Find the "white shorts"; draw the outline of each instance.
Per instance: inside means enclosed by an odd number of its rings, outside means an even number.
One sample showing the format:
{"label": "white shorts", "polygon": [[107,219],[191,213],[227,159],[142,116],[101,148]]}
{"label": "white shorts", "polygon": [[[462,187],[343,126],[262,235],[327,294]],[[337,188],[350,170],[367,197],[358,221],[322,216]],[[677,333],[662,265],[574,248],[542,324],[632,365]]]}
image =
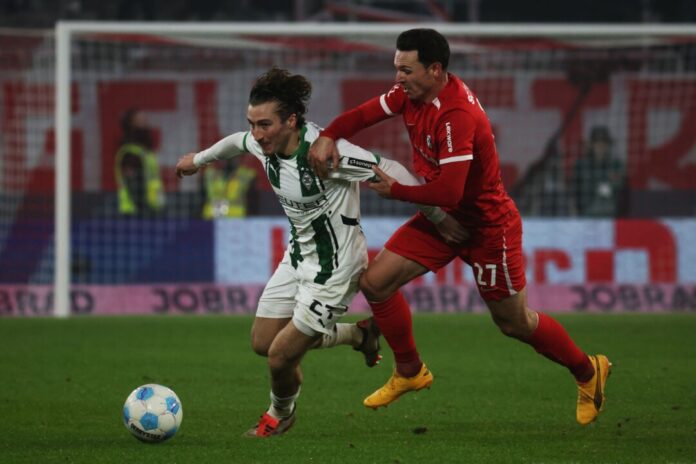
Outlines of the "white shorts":
{"label": "white shorts", "polygon": [[313,336],[319,333],[330,334],[340,317],[347,311],[348,307],[358,290],[359,277],[365,266],[357,265],[352,274],[348,273],[346,278],[341,278],[337,275],[332,276],[326,284],[317,284],[302,278],[299,271],[292,267],[287,252],[268,282],[259,300],[255,317],[272,318],[292,318],[295,326],[302,332],[309,336]]}

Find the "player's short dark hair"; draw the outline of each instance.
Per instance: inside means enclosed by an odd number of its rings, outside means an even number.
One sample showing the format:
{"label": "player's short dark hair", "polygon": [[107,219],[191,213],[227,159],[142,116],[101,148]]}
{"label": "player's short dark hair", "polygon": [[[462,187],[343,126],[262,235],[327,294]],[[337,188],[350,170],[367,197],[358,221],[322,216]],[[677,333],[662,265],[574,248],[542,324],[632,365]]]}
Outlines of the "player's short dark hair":
{"label": "player's short dark hair", "polygon": [[418,60],[426,67],[436,62],[441,63],[443,69],[446,70],[449,64],[450,50],[448,42],[445,37],[434,29],[420,28],[403,31],[397,38],[396,47],[398,51],[409,51],[416,50],[418,53]]}
{"label": "player's short dark hair", "polygon": [[305,117],[312,88],[311,84],[307,78],[301,75],[292,75],[289,70],[273,67],[256,80],[251,90],[248,103],[253,106],[273,101],[277,102],[277,113],[282,121],[286,121],[293,113],[297,116],[297,127],[302,127],[305,123]]}

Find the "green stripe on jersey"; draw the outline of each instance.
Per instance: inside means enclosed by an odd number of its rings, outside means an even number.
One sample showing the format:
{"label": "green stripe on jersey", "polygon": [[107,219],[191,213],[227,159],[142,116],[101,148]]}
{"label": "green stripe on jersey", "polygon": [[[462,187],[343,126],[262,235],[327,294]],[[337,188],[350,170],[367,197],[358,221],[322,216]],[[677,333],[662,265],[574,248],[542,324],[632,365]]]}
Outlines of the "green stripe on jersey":
{"label": "green stripe on jersey", "polygon": [[313,238],[315,243],[321,270],[315,277],[314,282],[320,284],[325,284],[332,275],[334,268],[334,256],[338,247],[334,239],[335,235],[331,229],[329,218],[323,214],[316,219],[312,221],[312,227],[315,233]]}
{"label": "green stripe on jersey", "polygon": [[323,185],[309,165],[308,157],[308,153],[310,146],[310,142],[304,139],[307,131],[307,127],[305,124],[300,133],[300,142],[298,147],[294,152],[292,156],[296,159],[298,174],[300,181],[301,193],[303,197],[313,196],[319,194],[323,189]]}
{"label": "green stripe on jersey", "polygon": [[290,222],[290,228],[291,240],[290,245],[291,249],[290,254],[291,264],[293,268],[297,269],[298,263],[304,260],[301,254],[299,243],[297,241],[297,232],[295,227],[290,218],[288,218]]}

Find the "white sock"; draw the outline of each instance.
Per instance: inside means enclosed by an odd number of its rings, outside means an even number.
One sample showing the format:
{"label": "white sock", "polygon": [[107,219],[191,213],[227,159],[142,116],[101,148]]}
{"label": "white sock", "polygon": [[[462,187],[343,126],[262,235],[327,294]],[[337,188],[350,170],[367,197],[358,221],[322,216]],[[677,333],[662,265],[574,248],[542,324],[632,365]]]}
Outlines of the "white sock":
{"label": "white sock", "polygon": [[361,331],[355,324],[343,323],[337,323],[334,327],[334,331],[330,334],[323,334],[319,348],[327,348],[339,345],[347,345],[356,346],[361,341],[362,337]]}
{"label": "white sock", "polygon": [[284,398],[278,398],[271,390],[270,396],[271,404],[267,412],[273,417],[277,419],[284,419],[290,416],[293,412],[295,401],[299,397],[301,388],[298,388],[298,391],[292,396]]}

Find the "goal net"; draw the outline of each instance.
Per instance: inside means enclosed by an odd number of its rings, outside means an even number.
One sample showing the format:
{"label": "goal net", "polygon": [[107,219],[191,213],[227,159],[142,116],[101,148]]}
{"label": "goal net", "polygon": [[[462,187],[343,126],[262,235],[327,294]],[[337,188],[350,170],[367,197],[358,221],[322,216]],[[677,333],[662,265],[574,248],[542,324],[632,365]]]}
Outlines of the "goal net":
{"label": "goal net", "polygon": [[[243,158],[234,167],[218,166],[213,174],[176,179],[173,168],[180,155],[207,147],[226,134],[247,129],[246,110],[249,89],[255,77],[276,65],[307,76],[314,86],[308,119],[325,126],[335,115],[391,88],[394,77],[392,64],[395,38],[405,25],[172,24],[61,23],[57,30],[58,44],[50,34],[0,31],[1,184],[0,229],[0,283],[7,312],[68,314],[102,305],[114,312],[135,310],[134,305],[162,312],[208,302],[213,311],[234,306],[253,312],[253,292],[239,293],[230,285],[263,285],[261,277],[280,258],[286,232],[282,212],[256,160]],[[696,39],[689,28],[476,27],[437,25],[451,43],[450,71],[461,77],[479,98],[492,123],[501,160],[501,178],[525,217],[595,218],[675,216],[693,214],[693,192],[696,187]],[[398,117],[357,134],[351,141],[411,167],[411,147]],[[377,250],[394,227],[388,216],[404,217],[414,211],[410,205],[382,200],[369,192],[363,194],[363,215],[386,229],[373,234]],[[124,118],[135,111],[144,113],[147,145],[141,154],[123,156],[122,147],[135,141],[124,134]],[[213,198],[215,185],[221,186],[223,198],[234,184],[243,208],[235,214],[221,213]],[[144,200],[129,207],[120,196],[133,185],[143,185]],[[149,180],[160,184],[157,200],[148,199]],[[156,161],[155,178],[145,172],[149,152]],[[589,152],[603,147],[609,154],[590,163]],[[628,279],[651,281],[650,268],[642,274]],[[205,285],[229,285],[221,292]],[[143,294],[142,299],[128,300],[130,294]],[[257,234],[269,235],[266,241],[258,242]],[[135,172],[135,184],[124,178]]]}

